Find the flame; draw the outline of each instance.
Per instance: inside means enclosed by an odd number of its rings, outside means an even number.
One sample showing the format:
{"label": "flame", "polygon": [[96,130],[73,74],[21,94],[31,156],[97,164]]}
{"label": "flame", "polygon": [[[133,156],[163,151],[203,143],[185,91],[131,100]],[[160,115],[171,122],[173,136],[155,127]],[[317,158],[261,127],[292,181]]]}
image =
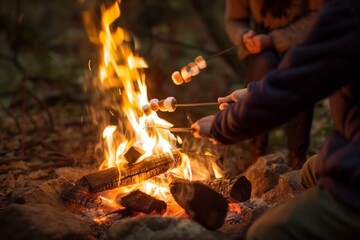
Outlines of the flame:
{"label": "flame", "polygon": [[[120,17],[121,11],[117,2],[107,8],[101,5],[101,30],[98,35],[98,40],[102,47],[101,54],[102,58],[99,68],[99,78],[104,89],[116,86],[119,90],[117,97],[121,100],[121,104],[110,106],[118,113],[126,117],[119,120],[119,126],[108,125],[104,127],[103,134],[104,141],[106,145],[106,162],[101,165],[101,168],[108,168],[125,164],[124,153],[132,146],[138,146],[146,152],[141,159],[158,153],[169,152],[176,147],[176,138],[167,130],[148,131],[148,126],[155,124],[164,125],[170,127],[173,125],[158,117],[156,113],[145,116],[141,109],[144,104],[148,103],[147,88],[145,82],[145,76],[143,69],[148,67],[146,61],[132,52],[129,42],[131,39],[129,34],[122,28],[118,26],[114,31],[112,25],[116,19]],[[116,116],[113,112],[109,111],[109,114]],[[118,146],[113,145],[120,142]]]}
{"label": "flame", "polygon": [[[101,45],[101,57],[98,69],[98,78],[96,85],[106,96],[114,98],[105,103],[108,115],[106,115],[114,120],[99,127],[103,129],[102,135],[105,149],[104,150],[106,159],[99,168],[104,169],[112,167],[118,167],[119,171],[123,165],[127,164],[124,154],[132,145],[141,148],[145,153],[136,161],[140,161],[152,155],[168,152],[177,148],[176,144],[182,142],[181,137],[176,137],[167,129],[174,125],[161,118],[154,112],[147,116],[142,112],[142,106],[148,104],[147,87],[145,81],[144,69],[148,67],[146,61],[141,57],[132,52],[131,44],[131,36],[126,30],[120,27],[115,27],[115,21],[120,17],[121,13],[119,5],[120,0],[109,7],[101,6],[101,29],[95,36],[95,29],[91,23],[92,19],[91,15],[87,11],[84,15],[84,20],[86,25],[90,40],[95,43]],[[125,194],[137,188],[168,203],[174,202],[168,188],[168,183],[165,177],[158,176],[165,184],[157,184],[147,181],[134,186],[124,187],[112,191],[112,196],[119,194]],[[186,154],[182,154],[182,166],[170,171],[173,176],[189,180],[193,180],[193,175],[189,158]],[[182,210],[179,206],[170,208],[166,214],[171,215],[179,215]],[[111,196],[107,196],[104,200],[112,203]],[[199,171],[201,178],[206,178],[205,174],[201,171]],[[154,128],[155,125],[164,126],[164,128]],[[91,71],[90,59],[87,65]],[[100,223],[103,220],[97,219]],[[109,91],[115,89],[117,91]]]}
{"label": "flame", "polygon": [[[93,24],[91,24],[91,16],[87,11],[84,15],[84,18],[90,40],[95,43],[101,46],[101,58],[98,69],[98,82],[96,85],[103,93],[108,94],[109,89],[118,89],[112,92],[113,96],[105,96],[115,98],[105,103],[108,115],[114,119],[111,124],[105,123],[102,127],[103,131],[102,133],[106,160],[101,164],[100,169],[115,167],[121,168],[127,162],[124,155],[131,146],[135,146],[140,148],[145,152],[138,161],[155,154],[170,152],[175,149],[178,139],[168,129],[155,128],[152,126],[159,125],[169,128],[173,126],[172,124],[163,119],[159,118],[154,111],[147,117],[142,111],[142,106],[148,103],[147,88],[145,81],[144,69],[148,67],[146,61],[141,57],[132,52],[131,45],[131,35],[124,29],[120,27],[116,27],[115,21],[120,17],[121,13],[119,3],[116,2],[109,7],[101,6],[101,28],[95,37]],[[148,182],[144,182],[135,187],[149,194],[162,199],[168,199],[167,195],[168,189]],[[189,159],[184,153],[182,166],[175,170],[171,171],[174,175],[191,180],[192,176]],[[126,193],[133,190],[134,186],[120,188],[121,193]],[[90,60],[88,64],[90,70]]]}

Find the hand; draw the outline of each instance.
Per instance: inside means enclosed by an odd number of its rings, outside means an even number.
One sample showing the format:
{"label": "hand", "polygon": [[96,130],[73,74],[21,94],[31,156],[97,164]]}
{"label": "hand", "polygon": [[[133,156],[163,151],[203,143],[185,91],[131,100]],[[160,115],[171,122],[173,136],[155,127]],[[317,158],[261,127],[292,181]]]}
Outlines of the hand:
{"label": "hand", "polygon": [[243,100],[246,97],[247,93],[247,88],[245,88],[237,90],[230,94],[224,97],[219,97],[218,99],[218,103],[220,103],[219,108],[220,110],[224,110],[224,109],[228,108],[229,104],[229,103],[234,102],[239,102]]}
{"label": "hand", "polygon": [[265,49],[270,48],[274,46],[272,39],[269,35],[265,34],[259,34],[250,38],[245,42],[244,43],[250,53],[255,54],[256,54],[264,50]]}
{"label": "hand", "polygon": [[249,30],[243,34],[242,39],[243,43],[247,42],[249,40],[256,35],[256,32],[255,31],[251,29],[252,30]]}
{"label": "hand", "polygon": [[211,127],[215,116],[214,115],[210,115],[203,118],[202,118],[193,124],[191,126],[192,129],[194,129],[193,133],[192,133],[195,138],[205,138],[209,140],[215,144],[217,143],[216,141],[211,134]]}

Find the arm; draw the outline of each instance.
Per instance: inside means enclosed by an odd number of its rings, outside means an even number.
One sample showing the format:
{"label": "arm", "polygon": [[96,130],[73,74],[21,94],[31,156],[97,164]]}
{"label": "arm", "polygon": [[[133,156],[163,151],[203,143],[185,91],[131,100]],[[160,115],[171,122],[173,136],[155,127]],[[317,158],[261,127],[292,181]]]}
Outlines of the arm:
{"label": "arm", "polygon": [[360,79],[359,63],[360,49],[357,45],[360,38],[360,21],[357,13],[360,9],[352,6],[358,4],[354,1],[333,0],[322,12],[319,21],[310,32],[303,44],[295,47],[285,56],[278,69],[270,73],[260,81],[249,84],[247,94],[244,100],[230,106],[216,115],[211,128],[211,134],[217,141],[228,144],[244,140],[271,129],[285,122],[310,105],[328,96],[338,89],[354,79]]}
{"label": "arm", "polygon": [[239,48],[239,54],[242,59],[249,55],[249,53],[243,43],[242,38],[245,33],[250,30],[249,19],[250,16],[249,11],[249,5],[248,0],[226,0],[225,26],[228,36],[231,41],[234,45],[241,45]]}
{"label": "arm", "polygon": [[306,32],[311,28],[317,17],[317,13],[323,4],[323,0],[308,0],[309,14],[288,25],[285,27],[276,29],[270,32],[269,34],[271,37],[274,45],[278,52],[282,53],[286,51],[296,44],[300,42]]}

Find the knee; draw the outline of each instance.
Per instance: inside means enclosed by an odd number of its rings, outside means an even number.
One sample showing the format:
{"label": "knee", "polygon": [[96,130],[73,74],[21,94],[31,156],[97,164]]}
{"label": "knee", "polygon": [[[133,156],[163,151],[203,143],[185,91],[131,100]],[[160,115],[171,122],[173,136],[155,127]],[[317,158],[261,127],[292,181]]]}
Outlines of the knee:
{"label": "knee", "polygon": [[246,234],[246,239],[249,240],[260,240],[277,239],[278,235],[279,232],[283,232],[286,224],[286,220],[282,222],[278,220],[270,219],[266,216],[262,216],[254,222],[248,230]]}
{"label": "knee", "polygon": [[301,185],[305,188],[309,188],[316,185],[317,181],[315,172],[317,155],[314,155],[305,162],[301,170]]}

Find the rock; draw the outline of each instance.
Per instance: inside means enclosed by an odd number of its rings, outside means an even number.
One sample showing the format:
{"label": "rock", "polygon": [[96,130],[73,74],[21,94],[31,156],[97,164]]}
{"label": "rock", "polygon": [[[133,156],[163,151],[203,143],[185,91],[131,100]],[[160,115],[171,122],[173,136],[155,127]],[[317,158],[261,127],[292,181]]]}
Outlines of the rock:
{"label": "rock", "polygon": [[277,186],[273,189],[267,192],[262,195],[261,199],[268,202],[268,203],[273,204],[281,202],[291,197],[293,197],[298,193],[302,192],[304,190],[302,186],[301,185],[300,178],[301,170],[296,170],[281,175],[279,176],[279,180]]}
{"label": "rock", "polygon": [[45,182],[38,186],[27,187],[23,188],[19,188],[12,192],[12,202],[19,203],[45,203],[57,208],[64,209],[66,206],[66,204],[61,197],[61,194],[65,188],[68,184],[68,180],[62,177],[56,179],[52,179]]}
{"label": "rock", "polygon": [[205,239],[209,240],[216,239],[227,239],[225,235],[207,230],[195,221],[188,219],[184,219],[168,217],[163,217],[159,215],[148,215],[144,216],[133,217],[124,219],[111,226],[108,232],[110,239],[134,240],[137,239],[148,240],[152,239],[163,240],[181,240],[185,239],[190,240]]}
{"label": "rock", "polygon": [[15,240],[19,239],[56,240],[64,239],[65,240],[72,239],[76,240],[87,239],[91,239],[91,230],[88,223],[72,214],[60,211],[46,204],[12,204],[0,213],[0,234],[2,239],[11,239]]}
{"label": "rock", "polygon": [[291,169],[286,163],[284,159],[275,154],[271,154],[258,158],[257,162],[250,166],[244,173],[244,174],[252,184],[252,197],[260,197],[264,193],[270,190],[275,187],[278,183],[279,176],[284,173],[289,172]]}
{"label": "rock", "polygon": [[97,171],[96,169],[83,168],[77,167],[64,167],[56,169],[55,174],[59,177],[65,177],[68,181],[72,182],[76,182],[79,179],[83,177],[83,176]]}

